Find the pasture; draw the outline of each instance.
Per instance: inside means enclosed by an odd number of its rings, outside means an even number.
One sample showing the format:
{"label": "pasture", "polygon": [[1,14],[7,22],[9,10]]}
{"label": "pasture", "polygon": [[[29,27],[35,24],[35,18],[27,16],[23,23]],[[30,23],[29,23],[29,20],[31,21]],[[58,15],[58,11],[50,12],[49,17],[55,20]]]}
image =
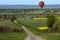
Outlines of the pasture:
{"label": "pasture", "polygon": [[[37,35],[42,37],[43,38],[47,40],[60,40],[60,32],[53,33],[55,32],[51,33],[46,30],[47,31],[44,31],[42,29],[42,31],[37,28],[40,27],[47,27],[46,21],[48,20],[44,19],[46,20],[41,19],[43,20],[36,20],[30,19],[32,20],[27,19],[23,19],[19,20],[20,19],[16,20],[21,24],[28,28],[31,32]],[[56,21],[60,21],[59,19]]]}

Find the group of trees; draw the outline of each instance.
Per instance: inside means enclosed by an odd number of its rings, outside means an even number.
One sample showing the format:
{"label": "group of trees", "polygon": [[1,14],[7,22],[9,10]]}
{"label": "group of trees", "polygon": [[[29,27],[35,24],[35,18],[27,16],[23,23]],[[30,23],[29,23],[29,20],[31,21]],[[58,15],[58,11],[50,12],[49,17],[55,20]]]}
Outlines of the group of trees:
{"label": "group of trees", "polygon": [[16,16],[12,16],[11,19],[11,21],[13,21],[18,18]]}
{"label": "group of trees", "polygon": [[52,13],[53,14],[48,14],[47,19],[48,17],[47,22],[47,26],[49,27],[48,31],[52,32],[53,30],[53,32],[60,31],[60,22],[57,22],[57,20],[54,14]]}
{"label": "group of trees", "polygon": [[3,14],[5,15],[0,15],[0,19],[11,19],[11,21],[13,21],[18,18],[14,15],[13,14],[10,18],[10,15]]}
{"label": "group of trees", "polygon": [[54,14],[48,14],[47,17],[48,18],[47,21],[48,27],[52,27],[52,25],[56,22],[56,18],[55,18]]}

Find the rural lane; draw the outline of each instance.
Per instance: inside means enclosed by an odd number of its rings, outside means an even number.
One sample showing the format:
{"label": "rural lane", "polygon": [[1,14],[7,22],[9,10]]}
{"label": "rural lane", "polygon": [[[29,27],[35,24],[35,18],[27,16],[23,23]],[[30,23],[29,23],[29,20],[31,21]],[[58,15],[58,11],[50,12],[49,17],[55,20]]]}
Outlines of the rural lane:
{"label": "rural lane", "polygon": [[45,40],[40,37],[33,34],[24,26],[22,26],[23,30],[27,33],[28,37],[24,40]]}
{"label": "rural lane", "polygon": [[[28,36],[25,40],[45,40],[39,36],[32,34],[26,27],[22,25],[23,30],[25,31]],[[17,21],[15,21],[13,22],[17,24]]]}

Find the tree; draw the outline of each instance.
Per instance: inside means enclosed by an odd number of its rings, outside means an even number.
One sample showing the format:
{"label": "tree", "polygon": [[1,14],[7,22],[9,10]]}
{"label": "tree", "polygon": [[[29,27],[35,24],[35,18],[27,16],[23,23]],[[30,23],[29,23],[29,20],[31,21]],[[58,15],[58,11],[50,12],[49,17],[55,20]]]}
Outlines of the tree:
{"label": "tree", "polygon": [[0,18],[2,18],[2,15],[0,13]]}
{"label": "tree", "polygon": [[3,15],[4,17],[5,20],[7,17],[7,15],[6,14]]}
{"label": "tree", "polygon": [[13,21],[18,18],[16,16],[12,16],[11,19],[11,21]]}
{"label": "tree", "polygon": [[51,28],[56,21],[56,19],[54,15],[55,14],[48,14],[47,17],[48,18],[47,21],[47,26]]}

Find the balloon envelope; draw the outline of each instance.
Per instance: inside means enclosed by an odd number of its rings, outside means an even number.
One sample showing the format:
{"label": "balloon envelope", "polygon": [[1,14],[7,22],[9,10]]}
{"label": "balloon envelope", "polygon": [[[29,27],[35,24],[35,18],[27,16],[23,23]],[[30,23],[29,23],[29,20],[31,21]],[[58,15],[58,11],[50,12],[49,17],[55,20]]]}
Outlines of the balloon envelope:
{"label": "balloon envelope", "polygon": [[41,1],[40,0],[39,5],[42,9],[44,7],[44,3],[45,2]]}

